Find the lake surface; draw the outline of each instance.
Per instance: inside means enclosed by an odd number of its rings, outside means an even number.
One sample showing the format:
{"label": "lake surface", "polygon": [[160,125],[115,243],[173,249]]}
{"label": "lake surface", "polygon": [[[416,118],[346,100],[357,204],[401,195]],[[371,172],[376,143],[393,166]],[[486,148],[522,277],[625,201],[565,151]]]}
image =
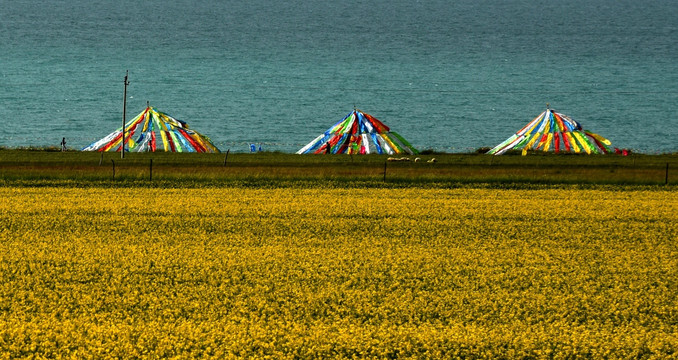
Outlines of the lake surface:
{"label": "lake surface", "polygon": [[79,149],[117,129],[122,118],[124,72],[129,69],[128,120],[143,110],[147,104],[189,123],[190,127],[209,136],[222,150],[249,151],[249,143],[261,144],[264,150],[294,152],[341,119],[355,107],[380,119],[418,148],[450,152],[466,152],[499,144],[549,106],[577,120],[587,129],[610,139],[614,146],[647,153],[678,152],[678,3],[673,0],[629,1],[596,0],[532,1],[524,0],[338,1],[213,1],[191,0],[149,1],[57,0],[51,1],[15,0],[0,3],[0,117],[3,121],[0,147],[57,146],[64,136],[70,147]]}

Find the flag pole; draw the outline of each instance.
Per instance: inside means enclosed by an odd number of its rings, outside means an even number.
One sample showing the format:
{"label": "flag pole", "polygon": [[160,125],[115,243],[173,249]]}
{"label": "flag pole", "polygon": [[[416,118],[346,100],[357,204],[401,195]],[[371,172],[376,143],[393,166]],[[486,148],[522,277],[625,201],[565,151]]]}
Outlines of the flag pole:
{"label": "flag pole", "polygon": [[122,133],[121,154],[121,158],[125,159],[124,158],[124,154],[125,150],[124,151],[125,141],[125,134],[126,112],[126,98],[127,86],[129,85],[128,76],[128,70],[126,70],[126,74],[124,80],[124,92],[123,107],[122,128]]}

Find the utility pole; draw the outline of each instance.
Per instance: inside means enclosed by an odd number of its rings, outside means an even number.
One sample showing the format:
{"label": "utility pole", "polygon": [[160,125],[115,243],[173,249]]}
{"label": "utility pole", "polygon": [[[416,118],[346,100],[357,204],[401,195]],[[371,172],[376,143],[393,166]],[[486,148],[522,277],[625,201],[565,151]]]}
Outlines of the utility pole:
{"label": "utility pole", "polygon": [[124,151],[125,141],[125,134],[126,112],[126,98],[127,86],[129,85],[128,76],[128,71],[127,69],[126,74],[124,80],[124,92],[123,107],[122,128],[122,133],[121,154],[121,158],[124,159],[124,155],[125,149]]}

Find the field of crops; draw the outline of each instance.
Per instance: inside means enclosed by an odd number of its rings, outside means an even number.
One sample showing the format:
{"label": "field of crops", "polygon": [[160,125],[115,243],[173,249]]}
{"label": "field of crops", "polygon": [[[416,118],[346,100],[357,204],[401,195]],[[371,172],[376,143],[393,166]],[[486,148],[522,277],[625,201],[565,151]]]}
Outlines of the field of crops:
{"label": "field of crops", "polygon": [[0,286],[0,359],[37,356],[84,358],[232,357],[307,358],[668,358],[678,356],[678,191],[653,187],[616,191],[608,187],[581,189],[574,186],[530,190],[395,188],[293,188],[252,189],[240,187],[165,189],[149,187],[4,187],[0,188]]}

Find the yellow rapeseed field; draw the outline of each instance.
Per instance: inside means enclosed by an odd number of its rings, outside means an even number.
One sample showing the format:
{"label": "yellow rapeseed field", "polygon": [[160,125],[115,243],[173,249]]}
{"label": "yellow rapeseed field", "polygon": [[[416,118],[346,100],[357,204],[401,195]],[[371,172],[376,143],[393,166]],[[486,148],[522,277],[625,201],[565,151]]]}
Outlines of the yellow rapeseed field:
{"label": "yellow rapeseed field", "polygon": [[587,189],[502,190],[484,189],[279,189],[209,188],[204,189],[0,187],[0,342],[0,358],[229,358],[520,358],[551,359],[600,358],[678,358],[678,195],[675,191]]}

